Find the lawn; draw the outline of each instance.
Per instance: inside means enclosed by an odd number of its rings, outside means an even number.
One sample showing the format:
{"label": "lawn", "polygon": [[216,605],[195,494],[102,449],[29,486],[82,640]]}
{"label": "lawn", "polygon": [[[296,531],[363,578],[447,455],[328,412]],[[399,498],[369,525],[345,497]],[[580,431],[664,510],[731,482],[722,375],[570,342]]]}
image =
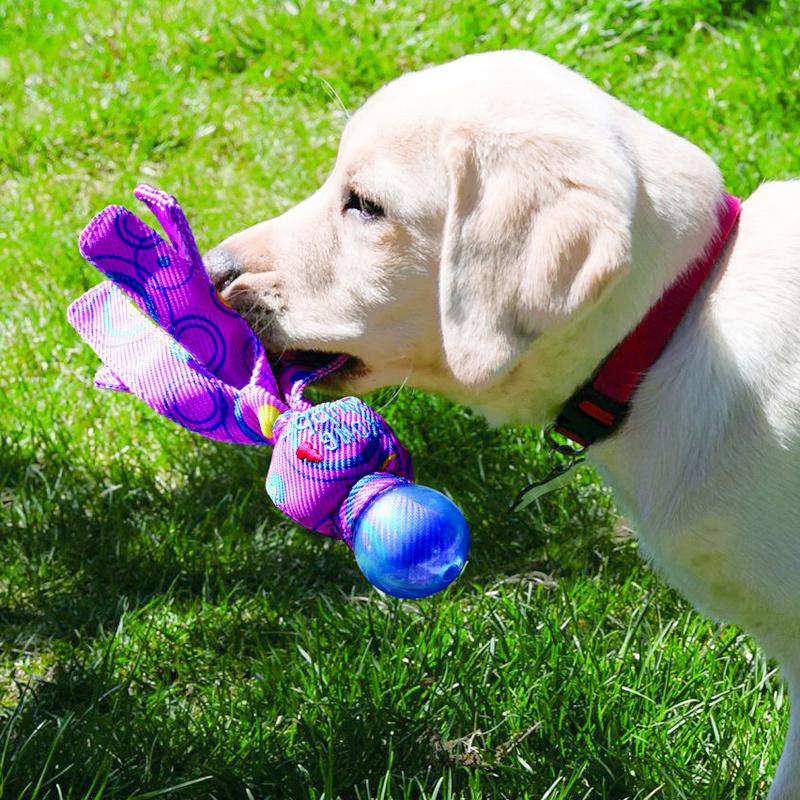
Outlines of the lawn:
{"label": "lawn", "polygon": [[369,588],[345,547],[305,533],[272,510],[263,488],[268,452],[207,442],[156,416],[133,398],[95,391],[90,382],[97,361],[66,324],[64,307],[99,278],[77,255],[76,237],[91,215],[113,201],[130,205],[133,185],[144,179],[180,196],[204,250],[230,233],[282,210],[314,188],[330,168],[346,112],[396,74],[474,51],[511,47],[534,48],[576,68],[632,106],[696,142],[719,161],[731,190],[744,197],[765,178],[797,175],[800,123],[799,14],[794,0],[612,0],[472,3],[467,0],[285,3],[0,0],[0,680],[0,796],[12,800],[71,798],[411,799],[750,798],[764,793],[780,751],[788,710],[777,672],[745,635],[698,616],[639,561],[631,533],[592,474],[514,518],[504,512],[509,500],[539,469],[544,457],[539,431],[517,428],[489,429],[480,419],[440,398],[388,389],[370,397],[414,452],[420,480],[450,494],[464,509],[472,528],[472,557],[461,579],[440,597],[400,603]]}

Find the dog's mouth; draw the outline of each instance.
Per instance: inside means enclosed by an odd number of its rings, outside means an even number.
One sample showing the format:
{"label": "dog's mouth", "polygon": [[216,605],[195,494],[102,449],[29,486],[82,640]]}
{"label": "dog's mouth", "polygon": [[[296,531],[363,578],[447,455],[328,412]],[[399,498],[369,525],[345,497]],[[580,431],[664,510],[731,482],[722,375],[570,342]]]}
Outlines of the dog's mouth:
{"label": "dog's mouth", "polygon": [[368,373],[368,369],[362,360],[354,356],[347,355],[346,360],[342,366],[319,379],[312,384],[316,388],[326,392],[340,394],[347,391],[357,379],[362,378]]}
{"label": "dog's mouth", "polygon": [[[226,304],[240,314],[263,344],[274,372],[279,373],[282,360],[288,362],[311,374],[318,373],[319,377],[311,377],[310,385],[327,393],[344,393],[358,379],[368,374],[369,370],[360,358],[344,353],[310,349],[299,349],[291,346],[291,339],[287,337],[276,322],[275,309],[263,303],[248,301],[247,293],[231,291],[228,283],[224,296]],[[346,357],[341,365],[328,369],[334,360],[341,361],[342,356]]]}
{"label": "dog's mouth", "polygon": [[[268,349],[269,359],[274,369],[279,369],[279,361],[288,362],[299,367],[303,370],[319,376],[311,378],[310,385],[327,393],[332,393],[340,394],[347,391],[358,378],[362,378],[369,372],[363,361],[357,357],[346,354],[314,350],[289,350],[279,353],[272,351]],[[338,367],[333,363],[341,361],[344,356],[344,361]]]}

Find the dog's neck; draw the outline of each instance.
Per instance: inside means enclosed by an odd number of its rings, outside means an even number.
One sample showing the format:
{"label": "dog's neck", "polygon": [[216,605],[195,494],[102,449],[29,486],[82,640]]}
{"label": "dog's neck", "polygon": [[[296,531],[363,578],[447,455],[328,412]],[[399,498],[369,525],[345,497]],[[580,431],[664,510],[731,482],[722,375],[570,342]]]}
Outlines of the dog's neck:
{"label": "dog's neck", "polygon": [[633,233],[631,266],[628,272],[597,305],[539,336],[525,355],[502,379],[479,394],[459,399],[477,410],[492,423],[546,424],[554,420],[563,404],[576,388],[585,382],[603,360],[630,332],[665,291],[705,249],[717,231],[720,209],[725,202],[721,176],[712,159],[685,140],[630,111],[628,139],[632,144],[640,178],[637,212],[631,228]]}
{"label": "dog's neck", "polygon": [[[587,313],[541,335],[534,343],[529,352],[503,379],[480,395],[464,399],[494,424],[515,423],[544,425],[554,421],[565,402],[596,370],[603,361],[637,325],[656,302],[693,259],[679,261],[670,257],[670,248],[665,248],[661,252],[648,258],[646,264],[634,266],[630,273],[622,279],[609,296]],[[698,253],[716,233],[716,218],[706,230],[705,240]],[[720,191],[716,206],[725,199]]]}
{"label": "dog's neck", "polygon": [[[718,226],[713,239],[704,250],[665,291],[636,326],[602,363],[589,380],[580,386],[563,406],[555,423],[554,430],[585,449],[614,435],[629,415],[633,395],[668,346],[714,269],[739,216],[741,205],[737,198],[727,194],[719,210]],[[557,445],[563,451],[564,445]]]}

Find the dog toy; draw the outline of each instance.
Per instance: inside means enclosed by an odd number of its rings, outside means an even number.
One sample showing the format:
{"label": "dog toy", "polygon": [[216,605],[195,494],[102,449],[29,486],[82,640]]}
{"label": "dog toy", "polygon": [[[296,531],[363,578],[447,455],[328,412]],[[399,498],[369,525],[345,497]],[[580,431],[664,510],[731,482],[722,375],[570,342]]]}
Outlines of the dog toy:
{"label": "dog toy", "polygon": [[96,386],[135,394],[158,413],[207,438],[243,444],[274,445],[266,482],[267,495],[282,512],[308,529],[343,540],[353,551],[358,565],[370,582],[386,593],[407,598],[425,597],[444,588],[458,576],[465,563],[470,539],[463,514],[446,496],[413,482],[411,458],[382,417],[354,396],[314,405],[303,396],[308,385],[344,366],[347,356],[324,354],[289,354],[272,364],[262,344],[241,316],[221,299],[209,280],[188,223],[176,198],[143,184],[133,194],[150,209],[166,233],[171,245],[129,210],[113,205],[98,214],[81,233],[80,253],[108,279],[73,302],[67,311],[69,322],[104,362],[95,376]]}

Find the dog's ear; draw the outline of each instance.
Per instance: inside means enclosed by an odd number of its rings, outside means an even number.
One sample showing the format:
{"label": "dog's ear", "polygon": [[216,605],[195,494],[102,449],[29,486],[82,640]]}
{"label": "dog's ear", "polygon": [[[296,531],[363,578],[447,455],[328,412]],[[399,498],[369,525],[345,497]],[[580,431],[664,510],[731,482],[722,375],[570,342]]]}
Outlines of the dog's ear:
{"label": "dog's ear", "polygon": [[629,264],[631,209],[622,208],[612,192],[592,188],[569,177],[587,166],[557,145],[546,146],[529,142],[480,145],[468,135],[454,135],[444,145],[449,188],[440,262],[439,299],[444,349],[448,366],[459,381],[475,388],[488,383],[509,369],[539,332],[598,301],[612,282],[626,272]]}

